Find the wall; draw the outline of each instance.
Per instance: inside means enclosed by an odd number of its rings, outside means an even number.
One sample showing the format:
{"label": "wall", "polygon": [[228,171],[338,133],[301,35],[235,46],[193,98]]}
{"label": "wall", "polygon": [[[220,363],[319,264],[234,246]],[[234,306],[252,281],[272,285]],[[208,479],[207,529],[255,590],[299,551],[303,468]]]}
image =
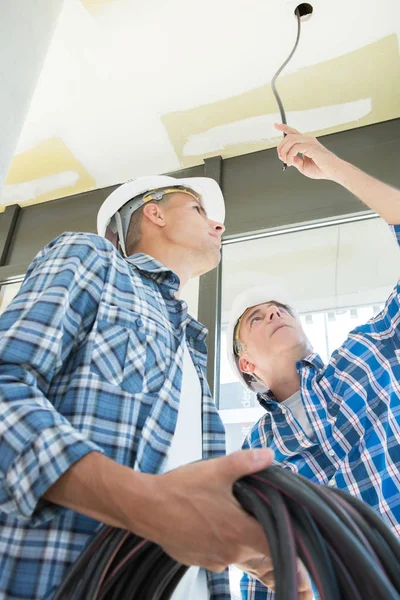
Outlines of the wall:
{"label": "wall", "polygon": [[0,2],[0,35],[2,51],[0,55],[1,88],[0,103],[0,128],[1,134],[0,157],[0,192],[3,185],[17,145],[28,109],[38,80],[63,2],[63,0],[14,0]]}

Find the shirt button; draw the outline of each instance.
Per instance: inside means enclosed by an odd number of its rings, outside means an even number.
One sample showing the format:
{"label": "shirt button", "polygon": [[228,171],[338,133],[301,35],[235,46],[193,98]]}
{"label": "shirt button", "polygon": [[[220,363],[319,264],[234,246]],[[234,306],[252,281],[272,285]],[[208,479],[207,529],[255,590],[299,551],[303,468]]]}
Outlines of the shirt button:
{"label": "shirt button", "polygon": [[335,457],[335,452],[332,450],[330,450],[329,449],[328,454],[333,457],[334,455]]}
{"label": "shirt button", "polygon": [[282,407],[282,413],[285,414],[286,414],[287,410],[285,407]]}
{"label": "shirt button", "polygon": [[328,483],[328,486],[333,487],[335,486],[335,482],[334,480],[330,480]]}
{"label": "shirt button", "polygon": [[140,328],[141,327],[143,326],[143,322],[139,317],[136,321],[136,326]]}

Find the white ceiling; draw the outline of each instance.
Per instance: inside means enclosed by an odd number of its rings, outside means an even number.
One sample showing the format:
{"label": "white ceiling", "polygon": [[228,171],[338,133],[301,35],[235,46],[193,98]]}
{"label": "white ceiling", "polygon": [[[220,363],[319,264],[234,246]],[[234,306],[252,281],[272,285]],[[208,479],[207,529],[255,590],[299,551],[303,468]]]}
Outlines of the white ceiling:
{"label": "white ceiling", "polygon": [[[280,118],[270,88],[271,78],[293,46],[297,25],[293,12],[298,3],[279,0],[146,0],[66,0],[42,71],[0,202],[0,206],[16,203],[26,205],[118,183],[135,176],[166,172],[201,163],[204,157],[221,154],[224,158],[275,146],[278,139],[272,123]],[[298,52],[277,82],[290,122],[305,132],[328,133],[400,117],[400,58],[398,41],[400,33],[400,0],[380,0],[379,9],[376,0],[313,0],[313,17],[304,24]]]}

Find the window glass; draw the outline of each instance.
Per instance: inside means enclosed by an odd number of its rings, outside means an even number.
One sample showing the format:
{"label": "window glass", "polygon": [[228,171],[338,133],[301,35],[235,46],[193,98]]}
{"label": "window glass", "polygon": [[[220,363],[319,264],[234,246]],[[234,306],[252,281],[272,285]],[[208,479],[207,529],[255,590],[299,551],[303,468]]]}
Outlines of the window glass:
{"label": "window glass", "polygon": [[1,315],[15,296],[20,288],[22,283],[22,280],[21,282],[9,284],[3,284],[0,288],[0,315]]}
{"label": "window glass", "polygon": [[227,433],[227,451],[233,451],[240,448],[246,434],[263,413],[254,394],[243,387],[237,380],[228,363],[226,331],[232,302],[238,293],[253,286],[271,283],[282,285],[287,290],[304,328],[315,350],[326,362],[334,350],[344,342],[349,331],[368,320],[379,312],[397,280],[399,255],[395,239],[387,225],[379,217],[368,220],[318,228],[225,245],[223,253],[222,280],[222,313],[220,375],[220,409]]}
{"label": "window glass", "polygon": [[[302,325],[314,348],[324,361],[328,361],[332,352],[344,342],[349,331],[368,320],[380,311],[398,278],[398,263],[399,257],[397,245],[387,225],[380,218],[320,228],[224,245],[222,271],[222,310],[220,367],[220,413],[226,429],[228,453],[240,448],[248,432],[264,411],[257,401],[256,396],[240,384],[231,370],[227,357],[227,326],[232,303],[236,295],[245,289],[268,282],[283,285],[287,289],[300,318]],[[241,570],[231,566],[230,573],[232,599],[241,599],[240,588]]]}

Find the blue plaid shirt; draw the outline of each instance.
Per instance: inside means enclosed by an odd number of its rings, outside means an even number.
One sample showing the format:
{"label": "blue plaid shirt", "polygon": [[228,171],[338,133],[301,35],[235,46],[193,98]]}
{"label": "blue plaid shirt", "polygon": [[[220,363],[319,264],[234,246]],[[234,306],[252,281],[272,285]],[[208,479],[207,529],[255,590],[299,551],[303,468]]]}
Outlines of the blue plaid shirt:
{"label": "blue plaid shirt", "polygon": [[[289,409],[276,402],[272,394],[259,394],[258,399],[267,411],[252,429],[244,443],[244,448],[270,447],[274,449],[276,462],[316,483],[334,486],[355,496],[367,503],[379,513],[394,533],[400,536],[400,288],[400,281],[388,299],[382,312],[365,324],[351,331],[343,345],[333,353],[328,364],[324,365],[320,357],[313,352],[297,364],[302,402],[315,435],[313,440],[308,437]],[[244,574],[241,582],[242,598],[248,600],[272,600],[276,595],[255,579]],[[400,226],[394,226],[394,231],[400,245]]]}
{"label": "blue plaid shirt", "polygon": [[[180,281],[168,268],[146,255],[138,253],[125,260],[108,241],[91,234],[65,233],[43,249],[30,266],[20,291],[0,319],[0,596],[1,600],[50,599],[67,570],[99,527],[96,521],[41,499],[46,490],[72,465],[88,453],[97,451],[138,471],[154,474],[160,472],[171,442],[177,418],[182,378],[183,346],[185,338],[202,386],[203,459],[225,454],[225,431],[211,397],[205,377],[206,358],[205,329],[187,314],[187,305],[174,297]],[[212,600],[230,599],[227,572],[207,575]]]}

